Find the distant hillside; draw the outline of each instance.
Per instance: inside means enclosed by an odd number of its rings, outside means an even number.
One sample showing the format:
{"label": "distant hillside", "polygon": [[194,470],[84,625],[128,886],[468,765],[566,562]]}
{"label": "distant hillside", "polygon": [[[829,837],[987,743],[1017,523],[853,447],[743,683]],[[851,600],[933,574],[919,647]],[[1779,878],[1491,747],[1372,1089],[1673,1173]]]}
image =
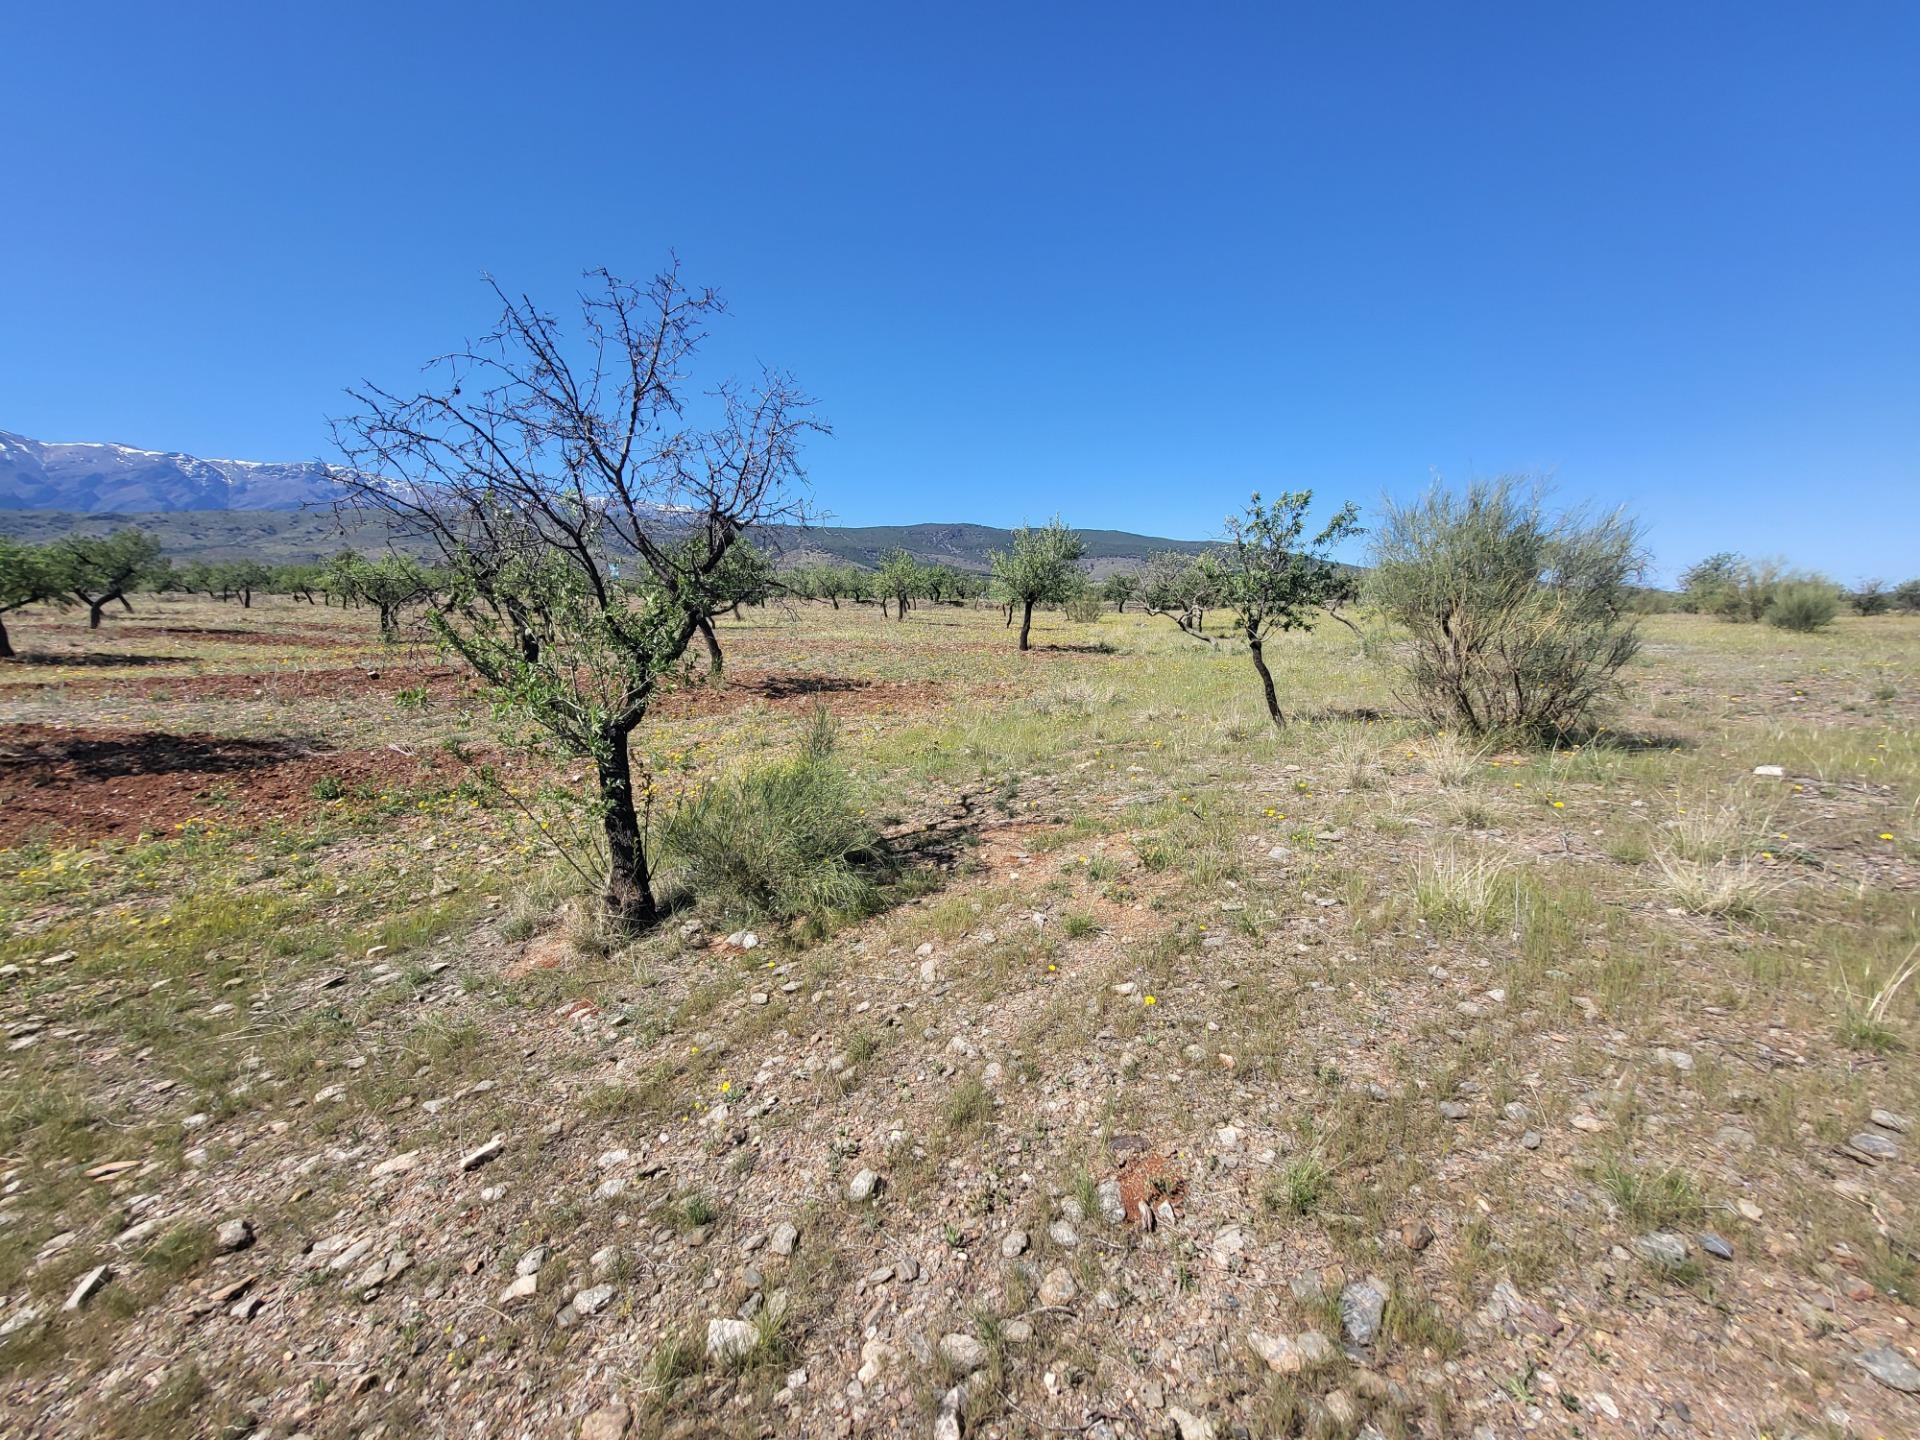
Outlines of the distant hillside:
{"label": "distant hillside", "polygon": [[[0,430],[0,533],[40,542],[78,530],[100,530],[133,523],[158,535],[170,557],[182,560],[251,557],[273,562],[320,559],[347,544],[374,549],[386,543],[379,525],[364,520],[345,533],[327,507],[337,493],[339,468],[322,464],[216,460],[97,442],[48,443]],[[1010,531],[973,523],[894,526],[782,528],[755,536],[791,565],[838,559],[872,569],[889,550],[903,548],[921,560],[984,573],[992,552],[1010,544]],[[1154,550],[1202,550],[1207,542],[1174,540],[1108,530],[1084,530],[1090,571],[1096,576],[1139,566]]]}
{"label": "distant hillside", "polygon": [[291,510],[328,499],[337,467],[314,463],[285,463],[203,459],[175,452],[158,452],[116,444],[92,442],[44,442],[0,430],[0,510],[57,510],[96,513]]}
{"label": "distant hillside", "polygon": [[[348,530],[327,510],[182,510],[163,512],[86,514],[67,511],[0,509],[0,533],[38,543],[79,531],[102,531],[133,524],[158,536],[168,556],[177,560],[252,558],[273,562],[319,560],[345,546],[367,549],[385,548],[385,534],[376,521],[362,520]],[[755,534],[755,540],[778,552],[785,567],[833,559],[872,568],[887,551],[901,547],[927,563],[945,563],[964,570],[986,572],[992,551],[1009,546],[1011,531],[976,524],[923,524],[911,526],[778,528]],[[1160,550],[1197,551],[1207,542],[1166,539],[1110,530],[1084,530],[1090,572],[1096,576],[1141,567],[1147,555]]]}

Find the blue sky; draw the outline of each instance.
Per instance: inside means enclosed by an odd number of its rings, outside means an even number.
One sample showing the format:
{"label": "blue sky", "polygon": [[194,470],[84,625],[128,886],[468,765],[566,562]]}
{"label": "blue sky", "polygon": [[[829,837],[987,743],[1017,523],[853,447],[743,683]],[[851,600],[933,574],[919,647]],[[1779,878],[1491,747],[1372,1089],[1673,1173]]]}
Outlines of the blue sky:
{"label": "blue sky", "polygon": [[730,367],[770,360],[798,372],[837,429],[809,457],[818,503],[845,523],[1043,519],[1199,537],[1255,486],[1370,502],[1446,477],[1547,470],[1565,498],[1636,510],[1666,571],[1718,547],[1785,556],[1846,578],[1920,573],[1920,8],[1909,4],[1454,5],[501,5],[454,4],[16,6],[6,23],[0,166],[13,212],[0,231],[0,429],[254,459],[320,455],[343,386],[363,376],[396,381],[491,318],[480,272],[558,304],[587,265],[647,274],[670,249],[733,304],[713,350]]}

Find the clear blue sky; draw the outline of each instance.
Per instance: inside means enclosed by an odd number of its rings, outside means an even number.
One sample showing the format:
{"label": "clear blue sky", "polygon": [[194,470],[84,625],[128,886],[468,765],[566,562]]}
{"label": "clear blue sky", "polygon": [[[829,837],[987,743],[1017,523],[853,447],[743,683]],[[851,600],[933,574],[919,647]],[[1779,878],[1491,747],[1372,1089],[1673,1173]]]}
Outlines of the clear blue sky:
{"label": "clear blue sky", "polygon": [[1719,547],[1786,556],[1843,577],[1920,574],[1920,6],[1905,3],[1573,5],[759,4],[255,4],[11,6],[4,28],[0,171],[12,210],[0,233],[0,429],[250,458],[314,457],[344,385],[366,374],[391,381],[491,319],[480,272],[560,303],[589,264],[643,275],[671,248],[733,302],[716,350],[732,365],[763,358],[796,370],[838,430],[810,458],[818,501],[844,523],[1042,519],[1202,536],[1251,488],[1311,487],[1330,499],[1416,492],[1430,477],[1550,469],[1564,495],[1640,511],[1664,570]]}

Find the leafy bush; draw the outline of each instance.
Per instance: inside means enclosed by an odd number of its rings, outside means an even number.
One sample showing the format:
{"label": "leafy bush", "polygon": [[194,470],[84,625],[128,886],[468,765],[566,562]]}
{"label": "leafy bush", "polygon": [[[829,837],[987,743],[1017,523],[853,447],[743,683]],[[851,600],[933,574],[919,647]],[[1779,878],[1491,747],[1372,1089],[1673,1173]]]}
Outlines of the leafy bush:
{"label": "leafy bush", "polygon": [[1920,578],[1906,581],[1895,587],[1892,593],[1892,602],[1897,609],[1907,613],[1920,613]]}
{"label": "leafy bush", "polygon": [[1620,513],[1592,519],[1578,512],[1548,514],[1540,488],[1505,477],[1472,484],[1463,496],[1437,487],[1409,506],[1388,505],[1374,544],[1366,597],[1402,637],[1387,643],[1406,675],[1408,703],[1430,719],[1475,734],[1557,734],[1577,729],[1615,691],[1619,670],[1638,652],[1639,640],[1629,601],[1644,563],[1638,526]]}
{"label": "leafy bush", "polygon": [[676,871],[696,895],[735,918],[787,922],[807,920],[816,931],[877,910],[891,866],[876,832],[856,807],[850,780],[832,756],[832,722],[821,712],[800,757],[712,783],[672,808],[661,826],[661,838]]}
{"label": "leafy bush", "polygon": [[1094,623],[1100,620],[1105,612],[1105,602],[1101,592],[1089,588],[1082,591],[1066,602],[1063,608],[1066,616],[1072,622],[1084,624]]}
{"label": "leafy bush", "polygon": [[1789,580],[1778,585],[1765,612],[1765,622],[1778,628],[1803,633],[1817,631],[1834,621],[1839,609],[1839,598],[1833,586],[1817,580]]}

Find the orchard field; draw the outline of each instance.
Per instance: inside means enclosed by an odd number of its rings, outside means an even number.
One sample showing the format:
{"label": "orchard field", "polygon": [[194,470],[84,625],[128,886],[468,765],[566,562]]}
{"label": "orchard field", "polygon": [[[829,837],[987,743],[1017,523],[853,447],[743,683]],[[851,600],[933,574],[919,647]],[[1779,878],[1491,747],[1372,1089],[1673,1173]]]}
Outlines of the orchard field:
{"label": "orchard field", "polygon": [[[1607,730],[1577,748],[1481,748],[1417,722],[1342,625],[1274,638],[1266,652],[1291,724],[1271,727],[1243,646],[1204,644],[1158,616],[1039,613],[1025,654],[995,607],[772,604],[720,622],[724,677],[693,668],[633,737],[654,822],[823,746],[886,864],[864,902],[770,922],[749,891],[709,886],[639,939],[610,935],[591,900],[579,764],[517,748],[471,679],[417,632],[383,645],[367,610],[140,596],[134,614],[16,613],[0,699],[0,1431],[8,1435],[619,1436],[1905,1435],[1915,1432],[1913,1325],[1920,1316],[1919,982],[1901,984],[1920,947],[1920,620],[1853,616],[1809,636],[1685,615],[1653,616]],[[696,858],[662,842],[663,895]]]}

